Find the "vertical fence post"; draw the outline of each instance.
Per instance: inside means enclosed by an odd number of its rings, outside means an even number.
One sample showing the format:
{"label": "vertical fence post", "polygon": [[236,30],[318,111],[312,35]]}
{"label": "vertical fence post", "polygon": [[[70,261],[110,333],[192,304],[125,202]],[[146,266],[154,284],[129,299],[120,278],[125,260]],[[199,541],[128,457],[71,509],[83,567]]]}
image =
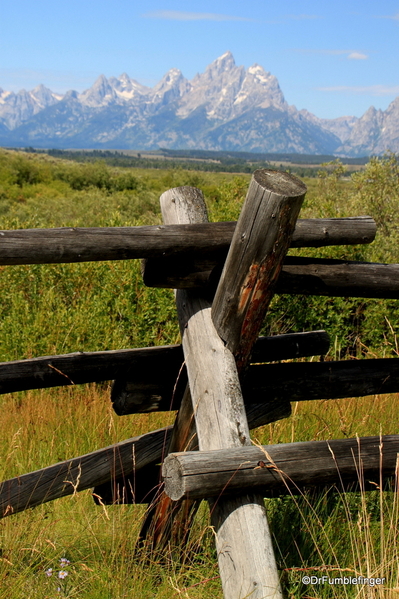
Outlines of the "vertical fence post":
{"label": "vertical fence post", "polygon": [[[149,513],[142,528],[141,537],[150,536],[153,547],[159,550],[163,548],[171,538],[178,543],[184,543],[188,534],[191,520],[195,514],[199,502],[186,499],[179,502],[174,502],[162,491],[155,499],[154,507]],[[161,195],[160,202],[164,225],[181,224],[191,224],[208,222],[207,210],[202,192],[195,188],[187,186],[168,190]],[[190,389],[187,384],[173,428],[170,441],[166,449],[166,453],[191,450],[197,446],[197,440]],[[183,328],[179,306],[190,301],[186,290],[175,290],[178,317],[180,322],[181,333],[183,334]],[[146,267],[144,262],[144,272]]]}
{"label": "vertical fence post", "polygon": [[[191,302],[181,307],[186,322],[183,338],[183,346],[193,404],[200,450],[223,449],[251,445],[247,420],[237,370],[244,368],[272,296],[282,263],[290,244],[295,225],[307,188],[297,179],[285,173],[258,171],[254,175],[236,229],[211,311],[200,299],[191,298]],[[239,599],[250,597],[254,599],[281,598],[281,589],[262,495],[248,494],[232,499],[222,499],[211,503],[212,522],[215,527],[219,566],[225,599]]]}
{"label": "vertical fence post", "polygon": [[238,369],[247,364],[250,353],[273,295],[277,281],[283,265],[283,261],[290,246],[298,215],[307,190],[305,184],[297,178],[285,172],[264,170],[256,170],[251,180],[245,203],[236,226],[212,306],[212,319],[219,335],[236,358]]}

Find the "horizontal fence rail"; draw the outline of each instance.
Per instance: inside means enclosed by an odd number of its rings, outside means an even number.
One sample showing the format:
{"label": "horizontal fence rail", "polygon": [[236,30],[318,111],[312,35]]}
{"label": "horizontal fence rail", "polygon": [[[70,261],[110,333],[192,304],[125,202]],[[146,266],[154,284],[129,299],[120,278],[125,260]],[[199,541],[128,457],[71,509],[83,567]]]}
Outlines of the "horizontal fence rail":
{"label": "horizontal fence rail", "polygon": [[[345,297],[399,299],[399,265],[361,262],[288,256],[285,260],[276,287],[276,294],[294,294]],[[194,263],[189,260],[182,264],[177,259],[154,259],[148,261],[145,265],[143,276],[145,284],[151,287],[185,289],[205,287],[214,288],[217,284],[221,271],[221,266],[213,263],[204,264]]]}
{"label": "horizontal fence rail", "polygon": [[[185,384],[187,380],[185,370],[180,370],[184,358],[181,354],[181,361],[176,361],[173,365],[170,361],[166,369],[163,360],[161,350],[157,355],[157,362],[155,358],[155,352],[146,356],[147,363],[139,364],[123,376],[115,379],[112,389],[111,398],[115,412],[119,415],[130,414],[151,409],[164,410],[179,409]],[[255,363],[268,362],[278,360],[320,355],[327,353],[329,346],[329,335],[324,331],[309,332],[283,335],[271,337],[259,337],[254,346],[250,362]],[[165,377],[154,377],[153,372],[166,371]]]}
{"label": "horizontal fence rail", "polygon": [[[104,492],[96,501],[114,503],[149,503],[159,486],[159,466],[172,431],[172,427],[167,427],[119,443],[0,483],[0,517],[9,516],[49,501],[95,487],[98,494]],[[247,464],[243,464],[242,456],[236,456],[228,450],[231,461],[227,470],[219,475],[224,484],[215,481],[215,459],[205,462],[206,477],[210,475],[212,482],[223,488],[223,492],[230,493],[240,481],[236,476],[253,476],[260,487],[272,485],[269,495],[287,495],[301,492],[304,486],[322,486],[335,484],[339,490],[344,490],[338,475],[337,465],[341,465],[344,485],[363,481],[364,488],[375,489],[379,486],[381,473],[383,481],[396,475],[397,469],[397,455],[399,451],[399,435],[377,437],[276,445],[266,447],[266,453],[272,457],[272,462],[265,456],[265,451],[256,447],[245,449],[257,452]],[[323,460],[325,456],[329,465],[327,483],[323,478],[319,460]],[[178,456],[191,454],[202,456],[218,452],[187,452]],[[167,481],[167,489],[171,492],[172,479],[170,474]],[[278,470],[286,473],[295,484],[290,483]],[[186,465],[180,475],[188,480]],[[297,465],[297,474],[301,473],[303,483],[293,473]],[[293,454],[293,447],[302,450]],[[351,464],[359,464],[359,469],[354,468]],[[201,491],[195,490],[196,494],[202,495]],[[267,496],[267,491],[262,488],[262,492]],[[381,457],[383,469],[380,470]],[[373,484],[366,484],[371,480]]]}
{"label": "horizontal fence rail", "polygon": [[288,257],[285,262],[280,279],[277,284],[278,293],[282,293],[347,297],[399,299],[399,264],[385,264],[347,261],[327,259],[304,258],[298,257]]}
{"label": "horizontal fence rail", "polygon": [[[242,384],[243,395],[247,409],[251,408],[254,418],[258,409],[262,420],[266,410],[276,409],[278,415],[280,409],[287,409],[292,401],[323,400],[365,396],[378,394],[399,392],[399,358],[383,358],[382,359],[284,363],[276,364],[253,364],[248,368],[246,376]],[[159,409],[178,409],[181,397],[178,392],[174,394],[175,384],[171,382],[169,388],[162,382],[154,379],[152,370],[138,372],[134,378],[117,380],[113,388],[112,397],[114,409],[119,415],[145,411],[145,405],[155,405],[150,395],[157,398]]]}
{"label": "horizontal fence rail", "polygon": [[[60,263],[164,257],[180,255],[186,259],[188,251],[193,257],[204,257],[217,262],[225,258],[236,226],[234,222],[127,227],[26,229],[0,231],[0,265]],[[375,222],[368,216],[331,219],[307,219],[299,220],[293,236],[291,247],[317,247],[331,245],[370,243],[374,240],[376,232]]]}
{"label": "horizontal fence rail", "polygon": [[166,457],[163,466],[163,473],[166,493],[175,501],[183,498],[200,499],[228,495],[237,493],[258,491],[267,496],[290,493],[296,494],[307,487],[331,485],[336,485],[338,490],[345,490],[349,484],[357,483],[359,490],[379,488],[380,482],[397,475],[399,444],[399,434],[380,437],[371,437],[325,441],[304,442],[253,447],[232,448],[225,450],[174,453]]}
{"label": "horizontal fence rail", "polygon": [[[146,483],[148,473],[153,474],[154,465],[162,460],[163,452],[171,431],[170,427],[148,433],[96,451],[26,474],[8,480],[0,483],[0,517],[4,517],[39,505],[46,502],[106,483],[116,478],[134,474],[132,489],[137,490],[136,502],[147,501],[152,488]],[[152,485],[154,476],[150,476]]]}
{"label": "horizontal fence rail", "polygon": [[[107,381],[126,374],[135,368],[147,371],[151,368],[156,368],[159,375],[159,381],[163,383],[166,389],[175,384],[177,372],[183,361],[183,353],[180,345],[143,348],[85,353],[81,352],[62,355],[46,356],[29,359],[0,363],[0,394],[27,390]],[[152,411],[148,402],[146,411]]]}
{"label": "horizontal fence rail", "polygon": [[[0,394],[43,388],[106,381],[122,377],[124,382],[128,374],[138,381],[143,372],[152,377],[153,372],[157,372],[157,386],[155,395],[165,396],[175,384],[184,359],[181,345],[94,352],[80,352],[62,355],[46,356],[36,358],[0,363]],[[259,337],[252,352],[252,362],[265,362],[325,354],[329,348],[329,335],[324,331],[288,334],[270,337]],[[147,389],[141,388],[143,402],[136,401],[138,411],[142,402],[143,411],[161,410],[162,406],[154,399],[154,405],[151,409],[150,397],[152,393],[150,380],[147,380]],[[164,407],[169,410],[174,408],[170,403]],[[159,394],[159,383],[163,390]],[[138,401],[139,394],[135,397]]]}

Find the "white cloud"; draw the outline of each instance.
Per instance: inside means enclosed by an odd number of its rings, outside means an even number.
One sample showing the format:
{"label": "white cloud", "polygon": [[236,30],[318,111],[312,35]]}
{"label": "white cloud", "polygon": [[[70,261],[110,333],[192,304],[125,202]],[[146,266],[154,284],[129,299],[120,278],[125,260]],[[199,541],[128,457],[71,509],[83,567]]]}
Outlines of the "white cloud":
{"label": "white cloud", "polygon": [[358,52],[354,51],[356,52],[351,52],[347,57],[348,59],[355,60],[363,60],[368,59],[368,55]]}
{"label": "white cloud", "polygon": [[395,86],[373,85],[371,86],[336,86],[316,88],[318,91],[331,92],[339,92],[355,94],[359,94],[376,96],[380,96],[399,95],[399,85]]}
{"label": "white cloud", "polygon": [[395,14],[397,15],[391,15],[393,16],[387,15],[375,17],[377,18],[381,18],[386,19],[395,20],[399,21],[399,13]]}
{"label": "white cloud", "polygon": [[163,19],[167,20],[190,21],[208,20],[209,21],[253,21],[253,19],[242,17],[212,13],[203,13],[180,11],[159,10],[144,14],[143,17],[148,18]]}
{"label": "white cloud", "polygon": [[369,58],[369,56],[362,52],[356,50],[342,49],[295,49],[296,52],[307,54],[314,54],[334,56],[345,56],[349,59],[354,60],[364,60]]}

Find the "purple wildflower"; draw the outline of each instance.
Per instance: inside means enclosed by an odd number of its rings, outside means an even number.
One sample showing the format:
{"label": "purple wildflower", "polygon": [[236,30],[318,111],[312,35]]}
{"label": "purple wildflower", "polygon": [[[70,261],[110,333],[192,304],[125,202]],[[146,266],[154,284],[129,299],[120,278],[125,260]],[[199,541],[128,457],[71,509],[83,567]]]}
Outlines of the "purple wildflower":
{"label": "purple wildflower", "polygon": [[62,579],[66,578],[67,575],[68,577],[68,572],[63,570],[60,570],[58,574],[58,578]]}

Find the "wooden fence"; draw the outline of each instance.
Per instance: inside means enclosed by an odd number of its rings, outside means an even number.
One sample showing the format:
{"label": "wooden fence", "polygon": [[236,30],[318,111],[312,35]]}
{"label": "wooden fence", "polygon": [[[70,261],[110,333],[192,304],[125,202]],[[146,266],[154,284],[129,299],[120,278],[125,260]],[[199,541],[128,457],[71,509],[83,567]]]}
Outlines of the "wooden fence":
{"label": "wooden fence", "polygon": [[[399,392],[399,362],[396,358],[362,361],[270,363],[326,353],[330,343],[325,330],[259,338],[260,328],[274,292],[399,299],[399,265],[390,265],[285,257],[289,248],[368,243],[376,236],[375,222],[369,217],[297,220],[307,188],[298,178],[278,171],[259,170],[254,173],[238,223],[209,223],[201,191],[187,187],[172,189],[161,195],[163,225],[152,227],[0,231],[0,265],[129,259],[142,258],[144,280],[147,285],[174,288],[183,345],[49,356],[0,364],[0,393],[114,379],[111,398],[115,412],[120,415],[159,410],[177,410],[175,425],[0,483],[0,509],[3,517],[74,492],[94,487],[93,496],[103,503],[150,503],[142,534],[158,547],[165,546],[172,537],[179,538],[203,497],[210,502],[223,590],[226,599],[282,597],[263,498],[327,484],[352,489],[355,483],[366,489],[365,480],[390,481],[396,476],[399,435],[258,447],[252,447],[249,429],[290,416],[290,402]],[[160,463],[166,455],[163,465],[164,487],[160,484]]]}

